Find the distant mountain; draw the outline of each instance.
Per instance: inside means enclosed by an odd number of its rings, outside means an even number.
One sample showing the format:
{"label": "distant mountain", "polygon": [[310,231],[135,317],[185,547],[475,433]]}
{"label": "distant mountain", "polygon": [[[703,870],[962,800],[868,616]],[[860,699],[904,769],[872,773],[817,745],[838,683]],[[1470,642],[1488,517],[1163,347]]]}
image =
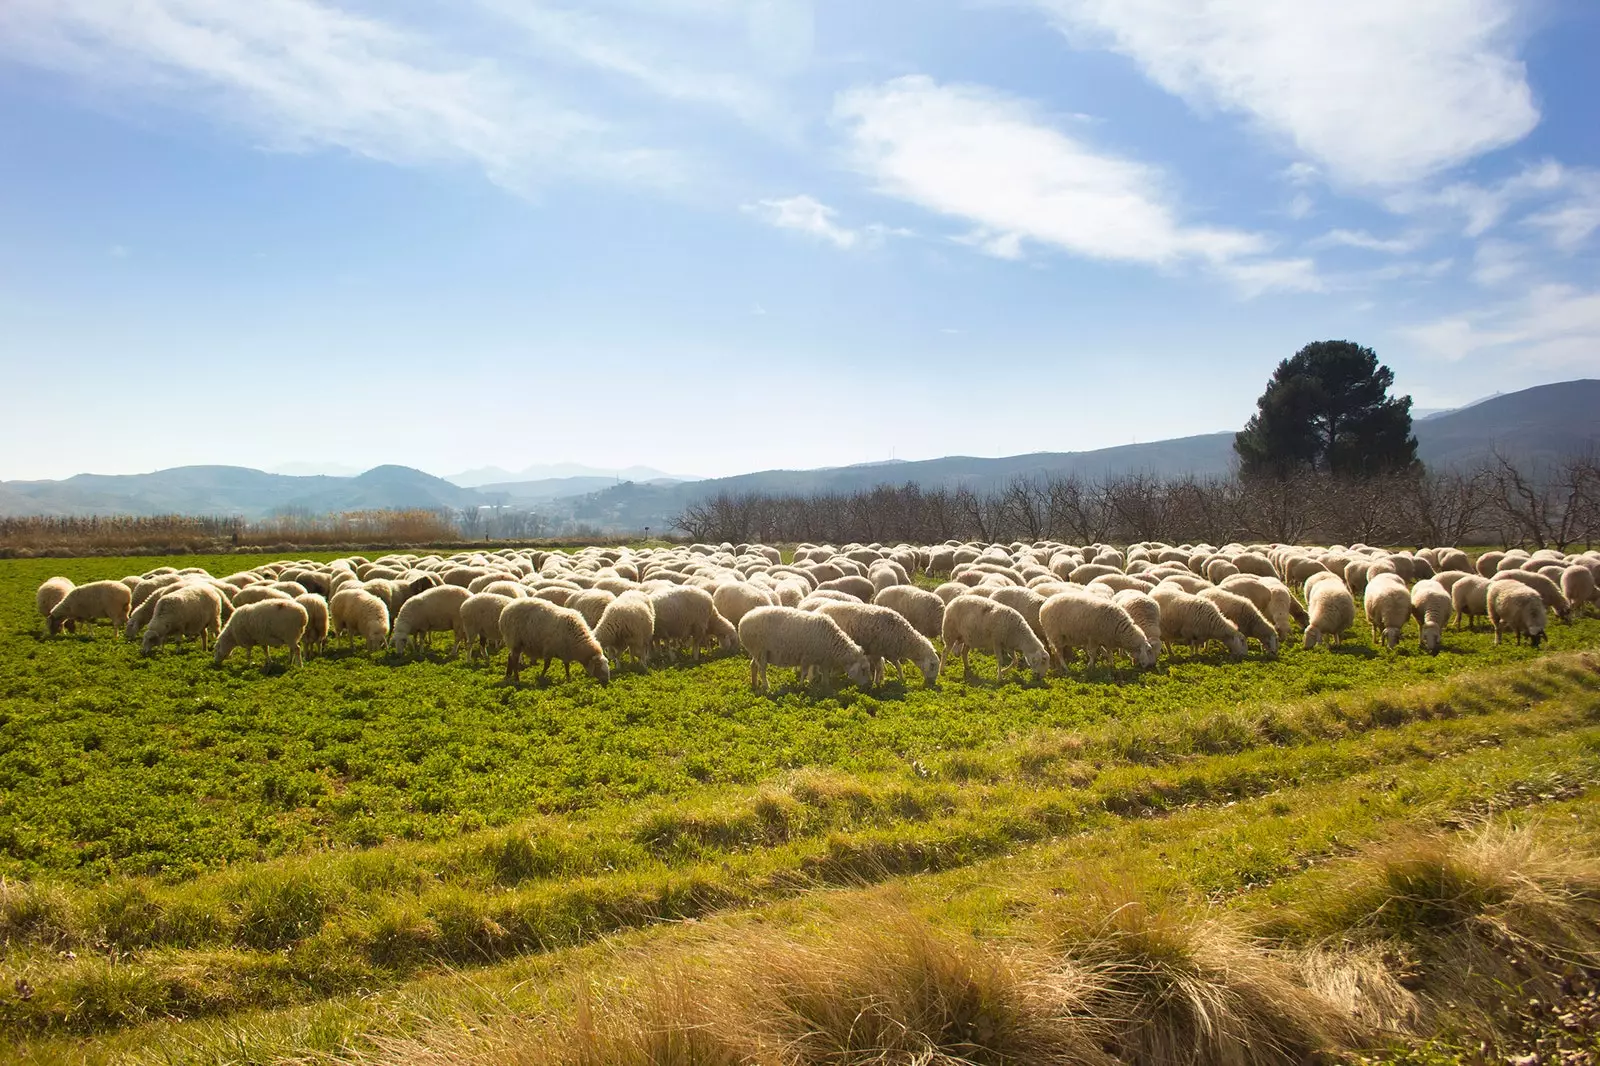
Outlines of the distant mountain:
{"label": "distant mountain", "polygon": [[444,479],[461,487],[470,488],[587,477],[601,479],[611,484],[621,481],[654,481],[658,480],[685,481],[699,480],[696,476],[676,475],[645,466],[635,466],[619,469],[600,468],[575,463],[535,464],[514,473],[495,466],[479,468],[448,476]]}
{"label": "distant mountain", "polygon": [[291,462],[269,468],[265,472],[293,476],[315,476],[319,475],[341,477],[352,477],[361,473],[361,468],[344,464],[327,462]]}
{"label": "distant mountain", "polygon": [[[226,466],[189,466],[136,475],[79,475],[59,481],[0,481],[0,515],[211,514],[259,518],[288,511],[315,514],[365,509],[425,507],[458,510],[493,505],[534,508],[556,523],[581,524],[604,530],[666,529],[687,503],[722,493],[761,492],[779,494],[855,491],[883,484],[991,489],[1018,476],[1077,474],[1088,478],[1131,473],[1218,475],[1233,468],[1232,431],[1081,452],[1041,453],[996,458],[953,456],[921,461],[891,461],[813,470],[771,470],[711,480],[676,480],[651,468],[534,478],[509,477],[470,488],[404,466],[381,466],[354,476],[299,476]],[[1547,461],[1600,446],[1600,381],[1587,379],[1534,387],[1415,421],[1420,457],[1432,467],[1467,467],[1480,463],[1496,449],[1520,461]]]}

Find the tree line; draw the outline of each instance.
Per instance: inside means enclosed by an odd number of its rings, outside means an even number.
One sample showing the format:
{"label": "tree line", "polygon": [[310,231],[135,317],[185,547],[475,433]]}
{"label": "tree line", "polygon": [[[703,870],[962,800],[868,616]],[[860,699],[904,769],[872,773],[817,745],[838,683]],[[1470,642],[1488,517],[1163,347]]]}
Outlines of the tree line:
{"label": "tree line", "polygon": [[1295,542],[1443,545],[1501,544],[1564,550],[1600,542],[1600,457],[1591,453],[1530,465],[1496,454],[1473,470],[1428,471],[1417,467],[1395,472],[1351,476],[1299,467],[1273,477],[1217,476],[1162,477],[1141,473],[1093,477],[1062,473],[1020,477],[993,488],[882,485],[857,491],[786,495],[757,492],[720,494],[688,504],[674,519],[674,525],[696,541],[769,543],[934,542],[955,539],[994,542],[1053,540],[1074,543],[1156,540],[1170,543]]}

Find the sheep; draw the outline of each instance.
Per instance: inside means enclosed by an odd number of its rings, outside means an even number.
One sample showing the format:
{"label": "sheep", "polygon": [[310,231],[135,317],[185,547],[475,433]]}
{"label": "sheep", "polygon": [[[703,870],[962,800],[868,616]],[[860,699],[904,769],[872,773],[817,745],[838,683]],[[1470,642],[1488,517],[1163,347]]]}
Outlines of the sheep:
{"label": "sheep", "polygon": [[675,586],[651,593],[655,622],[654,640],[669,647],[686,640],[692,650],[694,661],[698,662],[702,647],[715,638],[724,649],[730,648],[736,639],[736,631],[716,610],[712,594],[693,586]]}
{"label": "sheep", "polygon": [[394,651],[403,651],[410,643],[420,648],[425,637],[433,632],[450,632],[453,637],[451,655],[466,641],[460,618],[460,606],[472,595],[464,586],[448,584],[430,588],[405,600],[396,617],[390,644]]}
{"label": "sheep", "polygon": [[314,648],[320,652],[325,652],[329,633],[329,606],[324,596],[313,591],[294,597],[294,600],[306,609],[308,617],[307,627],[302,637],[303,650],[308,653]]}
{"label": "sheep", "polygon": [[869,604],[853,604],[836,602],[822,605],[816,612],[832,619],[867,654],[872,670],[872,684],[881,685],[884,679],[886,662],[894,664],[899,681],[904,684],[903,662],[910,659],[919,670],[927,687],[936,687],[939,673],[939,656],[931,641],[916,631],[902,615],[888,607]]}
{"label": "sheep", "polygon": [[213,648],[214,664],[220,666],[236,646],[246,648],[247,664],[252,660],[254,646],[263,646],[264,669],[270,665],[270,650],[274,645],[287,647],[290,665],[302,662],[301,641],[309,620],[306,609],[291,598],[264,600],[238,607],[224,626]]}
{"label": "sheep", "polygon": [[53,576],[41,584],[36,591],[36,610],[45,619],[47,626],[51,612],[75,586],[71,580],[63,576]]}
{"label": "sheep", "polygon": [[738,629],[738,640],[751,657],[750,684],[758,691],[769,691],[768,667],[798,667],[803,679],[808,675],[829,675],[842,671],[856,686],[865,687],[871,683],[873,671],[867,655],[833,619],[824,614],[780,606],[766,606],[752,609],[741,618]]}
{"label": "sheep", "polygon": [[591,628],[598,624],[606,606],[615,598],[615,594],[604,590],[587,589],[570,597],[565,606],[581,613]]}
{"label": "sheep", "polygon": [[879,589],[866,577],[847,575],[836,579],[823,582],[817,586],[817,591],[832,590],[846,593],[855,597],[861,602],[868,603]]}
{"label": "sheep", "polygon": [[535,597],[507,602],[501,613],[499,625],[501,638],[510,653],[505,676],[508,681],[519,683],[524,654],[532,662],[543,659],[541,678],[547,676],[550,664],[555,659],[562,661],[565,678],[570,679],[571,662],[578,661],[588,674],[603,686],[610,682],[610,667],[603,649],[579,612]]}
{"label": "sheep", "polygon": [[1167,575],[1161,579],[1160,585],[1177,588],[1191,595],[1196,595],[1201,591],[1212,586],[1206,579],[1192,575]]}
{"label": "sheep", "polygon": [[971,676],[969,653],[974,646],[993,651],[997,662],[998,676],[1002,681],[1012,653],[1020,653],[1037,679],[1042,679],[1049,662],[1049,653],[1022,615],[1013,608],[982,597],[961,596],[947,604],[942,625],[942,636],[945,647],[940,670],[951,655],[961,654],[965,681]]}
{"label": "sheep", "polygon": [[778,603],[778,597],[772,592],[757,585],[744,582],[729,582],[719,586],[713,594],[713,605],[718,613],[735,626],[749,610],[759,606],[770,606]]}
{"label": "sheep", "polygon": [[1510,630],[1520,643],[1525,635],[1535,649],[1540,646],[1545,636],[1547,617],[1545,603],[1537,590],[1517,582],[1496,580],[1489,583],[1487,598],[1488,616],[1495,632],[1494,643],[1499,645],[1503,631]]}
{"label": "sheep", "polygon": [[141,646],[141,654],[147,654],[173,636],[199,637],[203,651],[209,649],[209,638],[222,630],[222,597],[216,590],[202,582],[189,582],[181,585],[161,596],[153,612]]}
{"label": "sheep", "polygon": [[1488,596],[1489,580],[1476,574],[1464,575],[1455,581],[1449,589],[1456,614],[1456,627],[1460,628],[1463,618],[1468,621],[1469,628],[1476,629],[1476,617],[1488,615]]}
{"label": "sheep", "polygon": [[469,662],[482,654],[485,659],[492,658],[494,653],[501,645],[500,618],[505,606],[520,598],[485,591],[474,594],[462,603],[460,610],[460,619],[468,650]]}
{"label": "sheep", "polygon": [[1193,653],[1212,640],[1221,641],[1234,660],[1242,659],[1247,650],[1245,639],[1238,629],[1215,604],[1164,580],[1150,595],[1160,606],[1163,637],[1170,644],[1187,644]]}
{"label": "sheep", "polygon": [[50,635],[56,635],[68,623],[87,623],[102,619],[108,619],[120,635],[131,611],[132,595],[127,586],[119,581],[101,580],[74,587],[66,592],[51,610],[48,625]]}
{"label": "sheep", "polygon": [[1329,573],[1328,578],[1307,587],[1308,623],[1305,630],[1304,647],[1310,649],[1325,641],[1335,646],[1341,645],[1343,633],[1353,626],[1356,617],[1355,598],[1341,580]]}
{"label": "sheep", "polygon": [[1251,602],[1255,607],[1272,625],[1280,641],[1291,635],[1294,609],[1298,605],[1287,588],[1275,578],[1242,573],[1230,576],[1221,583],[1221,589]]}
{"label": "sheep", "polygon": [[1490,551],[1482,554],[1477,560],[1474,568],[1478,574],[1486,579],[1493,577],[1497,571],[1499,563],[1507,557],[1507,553],[1499,551]]}
{"label": "sheep", "polygon": [[1249,598],[1229,590],[1212,588],[1201,591],[1198,595],[1216,605],[1226,619],[1238,629],[1244,638],[1257,640],[1267,655],[1274,656],[1278,653],[1280,636],[1277,629]]}
{"label": "sheep", "polygon": [[330,616],[335,635],[349,634],[352,638],[359,637],[363,639],[369,652],[379,650],[387,641],[390,619],[388,608],[382,599],[361,587],[344,587],[335,592],[330,603]]}
{"label": "sheep", "polygon": [[874,596],[873,603],[893,609],[902,615],[919,634],[931,640],[939,638],[942,631],[942,623],[945,602],[932,592],[910,585],[896,585],[881,590]]}
{"label": "sheep", "polygon": [[1039,621],[1039,612],[1047,598],[1034,590],[1018,587],[996,588],[989,597],[992,601],[1011,607],[1023,616],[1040,640],[1044,642],[1044,634]]}
{"label": "sheep", "polygon": [[1378,643],[1380,636],[1385,646],[1392,650],[1397,647],[1404,626],[1411,615],[1411,599],[1404,582],[1398,575],[1379,575],[1365,588],[1363,596],[1364,612],[1371,628],[1373,644]]}
{"label": "sheep", "polygon": [[271,599],[291,600],[293,598],[286,592],[263,584],[249,586],[240,590],[233,598],[233,603],[236,608]]}
{"label": "sheep", "polygon": [[623,652],[629,652],[642,667],[648,668],[655,627],[655,615],[651,596],[636,590],[624,593],[608,604],[594,630],[595,635],[608,657],[619,661]]}
{"label": "sheep", "polygon": [[1498,572],[1491,580],[1492,582],[1513,581],[1523,584],[1539,593],[1547,610],[1553,610],[1561,621],[1571,623],[1571,607],[1556,581],[1543,574],[1519,569],[1511,569]]}
{"label": "sheep", "polygon": [[1562,573],[1560,581],[1561,590],[1574,613],[1580,612],[1584,605],[1596,602],[1597,585],[1594,570],[1580,563],[1567,566]]}
{"label": "sheep", "polygon": [[1101,650],[1105,650],[1110,660],[1118,650],[1128,653],[1137,667],[1146,668],[1156,665],[1157,652],[1146,634],[1123,607],[1096,597],[1066,592],[1051,597],[1040,609],[1040,618],[1050,649],[1063,666],[1081,648],[1087,653],[1087,666],[1093,668]]}
{"label": "sheep", "polygon": [[1129,589],[1115,594],[1113,602],[1126,611],[1150,643],[1154,654],[1158,657],[1163,649],[1160,619],[1160,605],[1146,593]]}
{"label": "sheep", "polygon": [[1104,586],[1110,589],[1115,593],[1127,590],[1133,590],[1146,593],[1154,587],[1154,582],[1135,575],[1119,573],[1101,575],[1092,579],[1086,587]]}
{"label": "sheep", "polygon": [[1421,646],[1429,655],[1437,655],[1442,648],[1442,630],[1449,623],[1453,608],[1452,595],[1435,579],[1424,579],[1416,584],[1411,591],[1412,612],[1418,623],[1421,635]]}

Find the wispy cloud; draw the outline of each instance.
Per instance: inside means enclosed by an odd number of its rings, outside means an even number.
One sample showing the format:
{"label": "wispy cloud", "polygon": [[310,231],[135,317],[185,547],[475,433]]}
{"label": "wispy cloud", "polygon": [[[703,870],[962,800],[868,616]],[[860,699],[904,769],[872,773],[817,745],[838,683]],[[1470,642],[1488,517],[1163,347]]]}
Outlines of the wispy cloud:
{"label": "wispy cloud", "polygon": [[798,231],[826,241],[841,249],[878,246],[889,236],[907,236],[908,231],[874,223],[858,228],[850,228],[837,222],[837,210],[808,195],[802,194],[780,199],[766,199],[743,205],[742,210],[777,228]]}
{"label": "wispy cloud", "polygon": [[1534,128],[1539,118],[1522,64],[1511,49],[1511,0],[1345,0],[1339,3],[1288,4],[1278,0],[1032,0],[1076,42],[1109,48],[1133,59],[1152,81],[1202,110],[1219,109],[1243,113],[1340,180],[1358,185],[1387,186],[1412,182],[1490,150],[1516,142]]}
{"label": "wispy cloud", "polygon": [[525,189],[547,174],[571,171],[633,180],[670,181],[677,165],[672,154],[624,142],[610,125],[539,90],[489,59],[451,57],[438,41],[375,17],[353,14],[313,0],[143,0],[139,3],[107,3],[102,0],[9,0],[0,7],[0,53],[13,60],[61,72],[120,93],[132,91],[181,107],[198,109],[277,150],[338,149],[397,164],[472,164],[500,184]]}
{"label": "wispy cloud", "polygon": [[1472,279],[1481,286],[1496,286],[1521,277],[1527,273],[1529,266],[1526,248],[1517,243],[1495,239],[1488,239],[1481,242],[1474,251]]}
{"label": "wispy cloud", "polygon": [[1339,228],[1330,231],[1310,242],[1313,247],[1348,247],[1389,254],[1405,254],[1416,249],[1421,241],[1416,235],[1392,238],[1379,238],[1364,231]]}
{"label": "wispy cloud", "polygon": [[1547,367],[1593,367],[1595,351],[1600,350],[1600,292],[1566,284],[1542,284],[1513,300],[1481,310],[1447,316],[1402,330],[1402,335],[1426,354],[1449,363],[1484,354]]}
{"label": "wispy cloud", "polygon": [[1394,211],[1407,214],[1441,211],[1462,220],[1464,236],[1478,237],[1500,224],[1514,206],[1536,197],[1547,197],[1560,191],[1570,181],[1570,172],[1559,163],[1548,160],[1527,166],[1501,181],[1485,185],[1468,182],[1455,182],[1435,191],[1410,190],[1388,197],[1387,204]]}
{"label": "wispy cloud", "polygon": [[942,85],[926,77],[914,76],[840,93],[833,114],[846,135],[850,157],[881,192],[975,226],[962,240],[1002,259],[1020,257],[1025,242],[1055,247],[1087,258],[1171,266],[1189,262],[1231,267],[1228,277],[1249,278],[1248,286],[1305,288],[1308,264],[1261,263],[1246,267],[1238,264],[1268,252],[1272,243],[1262,235],[1228,227],[1184,223],[1179,218],[1164,175],[1156,168],[1094,149],[1057,128],[1028,103],[976,85]]}

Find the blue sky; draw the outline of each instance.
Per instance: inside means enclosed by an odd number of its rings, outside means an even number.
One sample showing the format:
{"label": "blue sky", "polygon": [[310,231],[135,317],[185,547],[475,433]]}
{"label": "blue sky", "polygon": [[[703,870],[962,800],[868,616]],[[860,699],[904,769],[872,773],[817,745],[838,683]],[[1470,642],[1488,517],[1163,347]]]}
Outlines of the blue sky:
{"label": "blue sky", "polygon": [[132,472],[188,463],[414,465],[434,472],[561,461],[717,474],[900,458],[1084,449],[1240,426],[1276,362],[1312,339],[1349,338],[1373,346],[1423,408],[1600,372],[1600,122],[1600,6],[1586,0],[968,0],[462,0],[456,3],[275,0],[5,0],[0,13],[0,479]]}

